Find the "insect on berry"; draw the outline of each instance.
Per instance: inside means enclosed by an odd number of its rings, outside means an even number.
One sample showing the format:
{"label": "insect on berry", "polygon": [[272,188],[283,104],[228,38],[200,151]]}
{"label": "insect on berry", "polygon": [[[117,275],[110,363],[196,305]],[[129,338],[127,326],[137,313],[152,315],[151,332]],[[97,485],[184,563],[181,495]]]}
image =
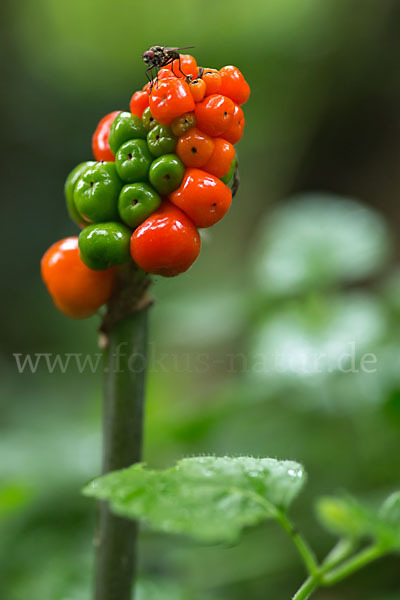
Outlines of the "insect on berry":
{"label": "insect on berry", "polygon": [[182,75],[186,77],[185,73],[181,70],[180,55],[180,50],[193,48],[193,46],[179,48],[175,47],[153,46],[146,51],[142,55],[143,60],[148,66],[145,72],[152,88],[153,81],[152,72],[154,68],[158,70],[170,64],[175,60],[178,60],[179,70]]}

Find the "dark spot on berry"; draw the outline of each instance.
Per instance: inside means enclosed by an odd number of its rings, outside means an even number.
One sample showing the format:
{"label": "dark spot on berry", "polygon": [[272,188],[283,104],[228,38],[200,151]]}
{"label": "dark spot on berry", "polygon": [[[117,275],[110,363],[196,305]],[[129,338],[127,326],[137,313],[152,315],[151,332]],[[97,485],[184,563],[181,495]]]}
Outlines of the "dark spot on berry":
{"label": "dark spot on berry", "polygon": [[160,137],[158,134],[156,137],[156,140],[159,140],[160,138]]}
{"label": "dark spot on berry", "polygon": [[196,147],[192,147],[191,150],[192,153],[197,153],[197,148]]}
{"label": "dark spot on berry", "polygon": [[138,200],[136,198],[132,200],[132,206],[134,206],[138,204]]}
{"label": "dark spot on berry", "polygon": [[166,180],[169,180],[170,178],[170,174],[166,173],[168,174],[165,174],[163,178]]}
{"label": "dark spot on berry", "polygon": [[94,186],[94,182],[92,180],[90,183],[90,187],[93,187]]}
{"label": "dark spot on berry", "polygon": [[224,112],[224,117],[226,118],[228,115],[227,111]]}
{"label": "dark spot on berry", "polygon": [[127,157],[130,161],[132,158],[132,153],[128,153]]}
{"label": "dark spot on berry", "polygon": [[217,206],[217,203],[215,202],[211,205],[213,206]]}

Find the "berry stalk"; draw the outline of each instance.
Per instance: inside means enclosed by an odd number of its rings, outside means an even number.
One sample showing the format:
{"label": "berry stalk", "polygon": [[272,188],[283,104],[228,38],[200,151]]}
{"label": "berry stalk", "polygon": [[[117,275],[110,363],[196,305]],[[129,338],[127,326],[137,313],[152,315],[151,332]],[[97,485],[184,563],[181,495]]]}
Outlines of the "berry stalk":
{"label": "berry stalk", "polygon": [[[108,321],[104,321],[110,324],[104,336],[104,391],[103,424],[103,473],[127,467],[141,460],[147,353],[148,308],[144,307],[124,316],[118,320],[110,319],[114,307],[121,308],[121,299],[114,299],[114,304],[109,305]],[[96,555],[94,600],[131,600],[136,568],[136,549],[137,523],[115,516],[110,512],[107,503],[101,502],[99,506],[99,516],[96,540]]]}

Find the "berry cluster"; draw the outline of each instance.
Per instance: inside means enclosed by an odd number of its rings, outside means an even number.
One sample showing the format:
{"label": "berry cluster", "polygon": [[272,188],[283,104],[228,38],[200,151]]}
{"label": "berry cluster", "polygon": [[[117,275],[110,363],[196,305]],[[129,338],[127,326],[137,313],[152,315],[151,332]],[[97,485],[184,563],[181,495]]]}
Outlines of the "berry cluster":
{"label": "berry cluster", "polygon": [[71,217],[82,229],[79,237],[68,238],[52,246],[42,258],[42,276],[57,306],[69,316],[81,318],[91,315],[107,301],[112,291],[115,266],[132,261],[145,272],[170,277],[186,271],[196,259],[200,251],[200,238],[197,228],[210,227],[219,221],[229,209],[236,180],[237,165],[234,146],[243,135],[244,118],[241,106],[249,98],[250,88],[237,67],[227,66],[219,70],[198,67],[191,55],[180,55],[180,59],[159,70],[157,77],[132,95],[129,112],[115,111],[105,116],[98,125],[92,139],[92,148],[95,161],[80,163],[68,176],[64,187],[68,211]]}

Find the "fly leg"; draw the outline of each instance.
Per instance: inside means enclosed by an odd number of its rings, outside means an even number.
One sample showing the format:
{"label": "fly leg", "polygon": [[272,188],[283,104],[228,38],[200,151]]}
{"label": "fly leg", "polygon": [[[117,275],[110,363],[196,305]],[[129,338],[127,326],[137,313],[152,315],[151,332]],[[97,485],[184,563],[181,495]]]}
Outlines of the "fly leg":
{"label": "fly leg", "polygon": [[178,67],[180,72],[183,76],[185,78],[187,77],[185,73],[182,71],[181,66],[180,57],[180,53],[178,56]]}

